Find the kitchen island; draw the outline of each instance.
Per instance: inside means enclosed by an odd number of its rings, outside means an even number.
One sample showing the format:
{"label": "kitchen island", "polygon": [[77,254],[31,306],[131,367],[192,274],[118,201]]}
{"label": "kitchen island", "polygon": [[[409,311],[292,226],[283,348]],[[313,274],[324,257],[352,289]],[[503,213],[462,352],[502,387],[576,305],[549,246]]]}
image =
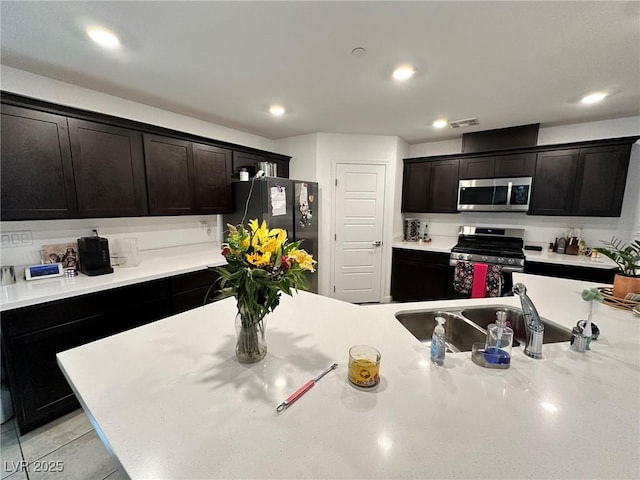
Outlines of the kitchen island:
{"label": "kitchen island", "polygon": [[[490,371],[473,364],[469,353],[448,354],[443,368],[430,364],[428,348],[417,340],[393,317],[399,311],[467,305],[520,305],[517,297],[359,306],[300,291],[294,298],[283,296],[281,305],[268,318],[267,340],[270,352],[262,363],[244,366],[235,361],[234,299],[221,301],[58,354],[58,361],[104,443],[131,478],[196,479],[239,478],[637,478],[640,466],[640,410],[640,320],[631,313],[600,304],[594,305],[594,320],[602,331],[599,339],[584,355],[570,350],[568,343],[544,344],[542,361],[525,357],[522,347],[514,348],[511,369]],[[514,280],[525,284],[542,317],[569,328],[586,315],[589,304],[581,300],[580,291],[595,284],[515,273]],[[381,383],[372,391],[353,388],[347,380],[346,362],[349,346],[368,343],[381,351]],[[275,414],[275,407],[308,380],[335,362],[340,365],[282,415]]]}

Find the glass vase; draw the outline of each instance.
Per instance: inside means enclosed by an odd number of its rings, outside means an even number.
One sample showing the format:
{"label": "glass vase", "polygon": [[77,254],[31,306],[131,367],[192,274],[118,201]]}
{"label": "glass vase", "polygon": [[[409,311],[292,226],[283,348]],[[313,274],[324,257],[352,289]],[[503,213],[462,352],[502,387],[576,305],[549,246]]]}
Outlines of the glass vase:
{"label": "glass vase", "polygon": [[244,317],[238,312],[235,319],[235,325],[237,337],[236,349],[235,350],[237,360],[241,363],[255,363],[260,361],[267,355],[267,347],[265,338],[266,322],[265,318],[256,321],[248,317]]}

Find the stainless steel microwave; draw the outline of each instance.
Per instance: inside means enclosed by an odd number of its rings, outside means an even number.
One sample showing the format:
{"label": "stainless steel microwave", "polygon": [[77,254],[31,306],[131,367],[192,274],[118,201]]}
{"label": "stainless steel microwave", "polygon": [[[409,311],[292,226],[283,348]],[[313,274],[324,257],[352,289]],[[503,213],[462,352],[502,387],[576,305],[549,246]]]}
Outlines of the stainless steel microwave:
{"label": "stainless steel microwave", "polygon": [[532,177],[520,177],[518,178],[508,178],[465,180],[459,180],[458,205],[458,211],[520,211],[524,212],[528,211],[532,181]]}

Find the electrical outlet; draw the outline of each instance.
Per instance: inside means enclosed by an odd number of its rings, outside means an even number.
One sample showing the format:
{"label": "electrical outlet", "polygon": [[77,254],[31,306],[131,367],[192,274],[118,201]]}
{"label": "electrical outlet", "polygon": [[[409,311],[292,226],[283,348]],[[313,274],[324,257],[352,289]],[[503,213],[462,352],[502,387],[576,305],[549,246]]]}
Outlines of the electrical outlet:
{"label": "electrical outlet", "polygon": [[1,235],[1,246],[4,248],[9,248],[30,246],[33,244],[32,233],[31,231],[17,231],[13,232],[3,232]]}

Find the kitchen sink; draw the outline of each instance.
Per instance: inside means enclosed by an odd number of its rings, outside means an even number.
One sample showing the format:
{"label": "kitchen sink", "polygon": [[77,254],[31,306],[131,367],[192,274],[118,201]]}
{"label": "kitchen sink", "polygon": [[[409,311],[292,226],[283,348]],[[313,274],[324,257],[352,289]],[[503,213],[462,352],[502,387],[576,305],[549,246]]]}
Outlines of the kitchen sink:
{"label": "kitchen sink", "polygon": [[[496,311],[507,311],[507,320],[509,321],[514,332],[514,338],[524,345],[526,342],[526,333],[523,314],[521,309],[508,306],[493,306],[489,307],[472,307],[462,310],[460,314],[474,323],[486,330],[489,324],[496,322]],[[570,341],[571,337],[570,330],[553,323],[546,319],[541,317],[544,327],[544,332],[543,343],[554,343]]]}
{"label": "kitchen sink", "polygon": [[[522,309],[504,305],[494,306],[487,307],[478,307],[438,309],[398,312],[395,317],[403,326],[419,340],[424,343],[430,343],[434,328],[437,324],[435,317],[440,316],[446,319],[445,328],[445,341],[448,352],[461,352],[472,351],[472,345],[477,342],[485,343],[486,337],[486,329],[490,323],[496,323],[496,311],[506,311],[508,320],[514,332],[514,347],[526,343],[526,334]],[[571,337],[571,331],[544,318],[540,318],[545,326],[543,343],[553,343],[569,341]]]}
{"label": "kitchen sink", "polygon": [[471,351],[474,342],[485,342],[487,332],[467,320],[457,313],[441,310],[423,310],[419,311],[400,312],[395,316],[401,324],[421,342],[430,344],[434,328],[437,324],[436,317],[442,317],[446,320],[445,327],[445,343],[447,351],[454,352]]}

